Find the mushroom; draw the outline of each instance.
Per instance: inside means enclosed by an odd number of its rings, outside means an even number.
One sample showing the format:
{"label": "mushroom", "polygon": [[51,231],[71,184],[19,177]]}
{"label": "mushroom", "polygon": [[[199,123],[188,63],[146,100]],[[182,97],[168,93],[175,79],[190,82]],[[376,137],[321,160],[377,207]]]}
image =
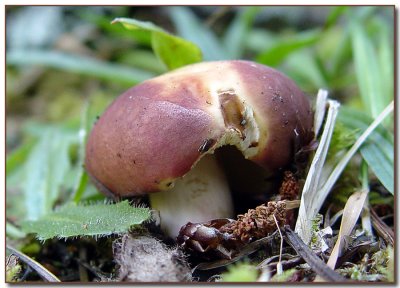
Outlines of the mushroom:
{"label": "mushroom", "polygon": [[181,226],[188,222],[202,222],[217,218],[232,217],[234,211],[229,185],[220,165],[214,156],[217,149],[227,145],[235,146],[245,158],[269,173],[280,171],[292,161],[295,152],[312,140],[312,113],[309,101],[295,83],[277,70],[249,61],[233,60],[192,64],[146,81],[129,89],[115,100],[97,121],[88,139],[85,164],[88,173],[98,188],[106,194],[121,197],[149,194],[151,207],[160,211],[161,225],[165,232],[171,236],[176,236]]}

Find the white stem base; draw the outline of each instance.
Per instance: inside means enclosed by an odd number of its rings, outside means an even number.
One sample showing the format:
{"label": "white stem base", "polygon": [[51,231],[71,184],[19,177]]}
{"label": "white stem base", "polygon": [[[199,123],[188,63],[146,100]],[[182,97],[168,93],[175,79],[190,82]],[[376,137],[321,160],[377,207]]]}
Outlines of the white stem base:
{"label": "white stem base", "polygon": [[212,219],[221,218],[233,218],[233,202],[231,196],[229,187],[224,174],[213,155],[205,155],[188,174],[175,182],[175,186],[170,190],[157,193],[150,194],[150,202],[152,208],[160,211],[161,221],[161,227],[166,234],[172,237],[176,237],[181,227],[188,222],[204,222]]}

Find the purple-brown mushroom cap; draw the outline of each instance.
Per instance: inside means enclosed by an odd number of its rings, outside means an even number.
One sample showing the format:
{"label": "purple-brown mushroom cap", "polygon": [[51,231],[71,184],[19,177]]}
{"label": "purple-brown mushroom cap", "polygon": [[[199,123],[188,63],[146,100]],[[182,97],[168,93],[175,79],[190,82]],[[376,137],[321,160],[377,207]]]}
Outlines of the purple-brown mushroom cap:
{"label": "purple-brown mushroom cap", "polygon": [[129,89],[115,100],[98,120],[88,138],[85,165],[90,176],[101,190],[110,192],[117,196],[132,196],[165,190],[172,186],[174,181],[183,176],[205,155],[224,145],[235,145],[245,157],[270,171],[281,169],[292,161],[296,149],[308,144],[313,136],[312,126],[313,116],[309,100],[294,82],[278,71],[263,65],[248,61],[229,61],[207,62],[187,66],[146,81]]}

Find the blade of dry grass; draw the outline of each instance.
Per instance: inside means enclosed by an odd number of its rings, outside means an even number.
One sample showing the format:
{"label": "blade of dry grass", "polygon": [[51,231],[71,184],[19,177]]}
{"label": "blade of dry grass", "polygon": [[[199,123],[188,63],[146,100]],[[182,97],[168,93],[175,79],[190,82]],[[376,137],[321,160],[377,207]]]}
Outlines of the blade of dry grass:
{"label": "blade of dry grass", "polygon": [[320,194],[318,206],[320,207],[325,199],[328,193],[331,189],[350,160],[372,132],[394,109],[394,102],[392,101],[379,115],[364,132],[357,140],[335,167],[328,179],[321,188],[319,194]]}
{"label": "blade of dry grass", "polygon": [[[350,235],[355,226],[363,208],[366,198],[368,194],[368,189],[363,189],[360,191],[356,192],[350,196],[345,206],[338,236],[338,238],[332,251],[327,263],[327,266],[331,268],[331,269],[335,269],[338,257],[342,254],[344,246],[344,241],[345,237]],[[322,282],[325,280],[320,277],[316,276],[315,282]]]}
{"label": "blade of dry grass", "polygon": [[340,104],[336,101],[328,100],[329,108],[324,130],[321,137],[319,146],[312,161],[302,193],[301,202],[299,210],[299,216],[296,223],[296,231],[305,243],[309,243],[311,236],[311,222],[315,217],[333,186],[350,160],[372,132],[394,109],[394,105],[393,100],[371,124],[357,140],[336,165],[331,172],[325,183],[319,183],[324,166],[326,156],[333,130],[338,110]]}
{"label": "blade of dry grass", "polygon": [[321,88],[318,92],[316,103],[315,111],[314,124],[315,135],[318,135],[322,125],[325,116],[328,97],[328,91]]}
{"label": "blade of dry grass", "polygon": [[[299,215],[296,224],[295,231],[306,244],[311,240],[311,223],[319,209],[320,206],[315,205],[313,200],[317,197],[318,193],[319,181],[320,180],[328,150],[340,104],[337,101],[329,100],[327,101],[328,111],[324,128],[321,136],[319,145],[316,151],[310,167],[306,181],[302,192],[301,203],[299,209]],[[319,93],[317,98],[323,98],[328,96],[324,93]],[[322,111],[316,111],[316,118],[323,113]],[[325,105],[321,105],[316,107],[319,109],[326,109]],[[324,101],[322,99],[318,99],[316,103]],[[319,120],[315,121],[319,123]]]}
{"label": "blade of dry grass", "polygon": [[344,208],[342,220],[340,228],[337,242],[336,242],[329,259],[327,265],[333,269],[334,269],[337,261],[337,257],[341,256],[345,237],[350,235],[360,215],[363,208],[363,205],[368,194],[368,189],[363,189],[360,191],[356,192],[350,196]]}

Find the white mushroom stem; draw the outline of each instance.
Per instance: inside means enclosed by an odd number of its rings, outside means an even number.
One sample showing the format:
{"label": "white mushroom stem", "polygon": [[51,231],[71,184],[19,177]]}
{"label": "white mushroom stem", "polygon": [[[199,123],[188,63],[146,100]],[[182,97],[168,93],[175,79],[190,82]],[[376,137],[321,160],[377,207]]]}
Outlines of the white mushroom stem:
{"label": "white mushroom stem", "polygon": [[161,223],[161,227],[166,234],[174,238],[177,236],[181,227],[188,222],[202,222],[218,218],[233,218],[233,204],[228,183],[225,176],[214,155],[205,155],[196,165],[196,166],[181,179],[177,180],[174,187],[170,190],[157,193],[150,194],[150,200],[152,208],[160,211]]}

